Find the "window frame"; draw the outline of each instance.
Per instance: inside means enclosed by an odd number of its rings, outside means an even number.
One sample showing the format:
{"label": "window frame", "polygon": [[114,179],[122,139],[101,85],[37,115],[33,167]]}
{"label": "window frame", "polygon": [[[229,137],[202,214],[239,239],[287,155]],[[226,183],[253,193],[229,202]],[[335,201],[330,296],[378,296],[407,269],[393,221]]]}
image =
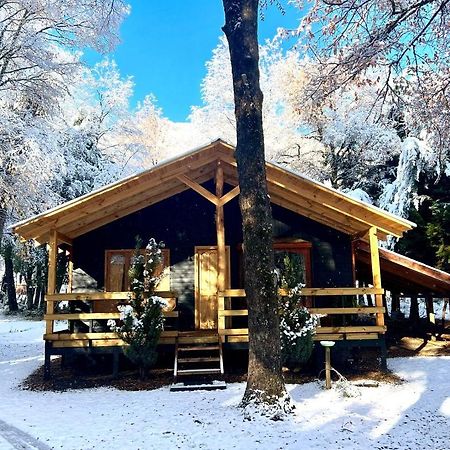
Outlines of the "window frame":
{"label": "window frame", "polygon": [[[104,292],[114,292],[109,289],[110,287],[110,264],[109,264],[112,255],[117,255],[124,256],[125,260],[124,266],[124,283],[128,289],[120,292],[127,292],[130,288],[129,283],[128,272],[130,267],[131,259],[135,253],[136,249],[105,249],[104,270]],[[168,271],[167,273],[170,281],[170,249],[166,248],[161,249],[163,257],[162,268],[161,273],[167,269]],[[142,253],[144,253],[145,249],[141,249]]]}

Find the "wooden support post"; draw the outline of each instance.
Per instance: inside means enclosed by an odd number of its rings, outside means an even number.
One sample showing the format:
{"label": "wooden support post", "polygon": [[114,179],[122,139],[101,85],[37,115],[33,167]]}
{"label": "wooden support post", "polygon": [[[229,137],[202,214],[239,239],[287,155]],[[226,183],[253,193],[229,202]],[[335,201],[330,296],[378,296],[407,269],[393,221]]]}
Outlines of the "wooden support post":
{"label": "wooden support post", "polygon": [[[378,245],[377,228],[373,226],[369,230],[369,240],[371,259],[372,276],[373,280],[373,286],[376,288],[382,288],[381,279],[381,274],[379,254]],[[383,313],[377,313],[376,318],[376,326],[384,326],[384,317]],[[379,307],[383,307],[383,300],[382,295],[377,294],[375,297],[375,305]]]}
{"label": "wooden support post", "polygon": [[446,318],[446,313],[447,307],[449,304],[449,298],[444,298],[442,310],[442,328],[445,329],[446,323],[445,324]]}
{"label": "wooden support post", "polygon": [[[218,292],[222,292],[225,290],[226,264],[225,229],[224,222],[224,209],[222,205],[218,204],[216,206],[216,223],[217,245],[217,278],[217,286]],[[217,166],[215,179],[216,197],[218,198],[222,197],[224,180],[223,169],[219,160]],[[218,323],[219,329],[226,326],[225,322],[229,318],[218,317]],[[218,306],[223,308],[225,306],[219,304]]]}
{"label": "wooden support post", "polygon": [[387,355],[388,357],[387,348],[386,339],[384,335],[379,338],[380,346],[381,357],[380,366],[381,371],[386,372],[388,372],[387,361]]}
{"label": "wooden support post", "polygon": [[435,322],[434,304],[434,300],[432,295],[428,295],[425,300],[426,300],[426,307],[428,326],[428,330],[430,334],[432,342],[436,340],[435,329],[436,320]]}
{"label": "wooden support post", "polygon": [[[57,278],[57,259],[58,253],[57,236],[57,232],[53,229],[50,233],[48,248],[48,271],[47,290],[47,294],[56,294]],[[47,300],[46,313],[49,314],[54,314],[54,301],[50,300]],[[53,333],[53,320],[46,320],[46,334],[50,334]]]}
{"label": "wooden support post", "polygon": [[73,290],[73,248],[69,246],[68,253],[68,279],[67,292],[72,294]]}
{"label": "wooden support post", "polygon": [[113,379],[117,379],[119,374],[119,363],[120,357],[119,348],[115,348],[113,352],[113,371],[112,375]]}
{"label": "wooden support post", "polygon": [[392,295],[391,306],[391,315],[400,311],[400,298],[398,293],[396,292],[392,292],[391,295]]}
{"label": "wooden support post", "polygon": [[356,286],[357,279],[356,278],[356,245],[354,240],[352,240],[351,244],[351,248],[352,266],[352,270],[353,286]]}
{"label": "wooden support post", "polygon": [[325,368],[326,382],[326,386],[325,384],[326,389],[331,389],[331,350],[329,346],[325,347]]}
{"label": "wooden support post", "polygon": [[218,321],[218,331],[226,329],[226,317],[222,315],[220,315],[220,311],[224,310],[225,308],[225,298],[221,295],[219,293],[218,298],[218,314],[219,312]]}
{"label": "wooden support post", "polygon": [[411,295],[410,298],[411,303],[410,304],[409,319],[411,323],[415,326],[418,324],[419,320],[419,314],[418,299],[417,295]]}

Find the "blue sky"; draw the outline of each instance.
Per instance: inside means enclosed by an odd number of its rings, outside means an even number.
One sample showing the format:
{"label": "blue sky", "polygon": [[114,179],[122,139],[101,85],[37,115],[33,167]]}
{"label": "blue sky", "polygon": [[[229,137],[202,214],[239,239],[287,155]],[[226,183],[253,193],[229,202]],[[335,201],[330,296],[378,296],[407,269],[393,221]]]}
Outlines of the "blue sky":
{"label": "blue sky", "polygon": [[[189,114],[191,105],[200,105],[200,83],[206,72],[204,63],[210,58],[222,32],[220,27],[225,23],[221,0],[173,0],[169,1],[139,0],[130,0],[132,9],[131,14],[122,25],[121,32],[122,42],[111,56],[116,60],[123,76],[129,75],[133,76],[135,87],[134,103],[143,99],[146,94],[152,93],[156,96],[159,105],[163,110],[165,116],[174,121],[184,121]],[[277,28],[281,26],[294,28],[297,22],[298,11],[288,7],[287,13],[284,17],[273,5],[265,12],[265,20],[260,23],[260,41],[274,36]],[[85,59],[92,63],[100,58],[88,52]]]}

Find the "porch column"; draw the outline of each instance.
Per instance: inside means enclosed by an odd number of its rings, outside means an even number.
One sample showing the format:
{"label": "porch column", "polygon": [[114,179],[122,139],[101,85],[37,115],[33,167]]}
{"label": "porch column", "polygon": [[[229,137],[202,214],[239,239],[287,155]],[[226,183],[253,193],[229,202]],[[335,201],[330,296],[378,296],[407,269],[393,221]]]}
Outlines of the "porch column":
{"label": "porch column", "polygon": [[[226,260],[225,235],[224,220],[224,211],[223,206],[219,201],[216,205],[216,223],[217,245],[217,275],[218,273],[217,282],[217,287],[219,293],[225,290]],[[219,160],[217,164],[215,180],[216,196],[219,200],[223,195],[223,186],[224,182],[223,169]],[[218,320],[218,326],[219,330],[225,328],[225,317],[219,315]],[[224,309],[225,306],[223,297],[218,296],[218,310]]]}
{"label": "porch column", "polygon": [[[374,288],[382,288],[381,279],[381,275],[378,244],[377,232],[377,228],[374,226],[369,229],[369,240],[371,259],[371,264],[373,283]],[[384,313],[376,313],[376,326],[384,326]],[[375,294],[375,305],[378,307],[383,307],[383,296],[379,294]]]}
{"label": "porch column", "polygon": [[[51,230],[48,245],[48,267],[47,294],[52,294],[56,293],[57,279],[57,264],[58,248],[57,233],[55,230]],[[49,315],[54,313],[54,302],[50,300],[46,299],[46,314]],[[46,320],[46,334],[49,334],[53,333],[53,320]]]}
{"label": "porch column", "polygon": [[73,289],[73,248],[74,247],[70,246],[67,252],[68,260],[68,282],[67,291],[68,293],[72,293]]}

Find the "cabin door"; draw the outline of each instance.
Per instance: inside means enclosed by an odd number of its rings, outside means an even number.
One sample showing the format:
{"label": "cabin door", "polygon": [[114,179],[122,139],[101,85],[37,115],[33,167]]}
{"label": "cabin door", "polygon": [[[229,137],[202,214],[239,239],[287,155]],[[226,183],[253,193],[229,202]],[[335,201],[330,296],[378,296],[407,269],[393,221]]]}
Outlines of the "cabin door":
{"label": "cabin door", "polygon": [[[217,329],[218,323],[218,296],[217,281],[218,273],[217,250],[217,246],[197,246],[195,249],[195,315],[196,329]],[[227,245],[226,250],[226,263],[225,286],[229,288],[229,279],[230,281],[229,270],[230,266],[229,261],[229,248]]]}

